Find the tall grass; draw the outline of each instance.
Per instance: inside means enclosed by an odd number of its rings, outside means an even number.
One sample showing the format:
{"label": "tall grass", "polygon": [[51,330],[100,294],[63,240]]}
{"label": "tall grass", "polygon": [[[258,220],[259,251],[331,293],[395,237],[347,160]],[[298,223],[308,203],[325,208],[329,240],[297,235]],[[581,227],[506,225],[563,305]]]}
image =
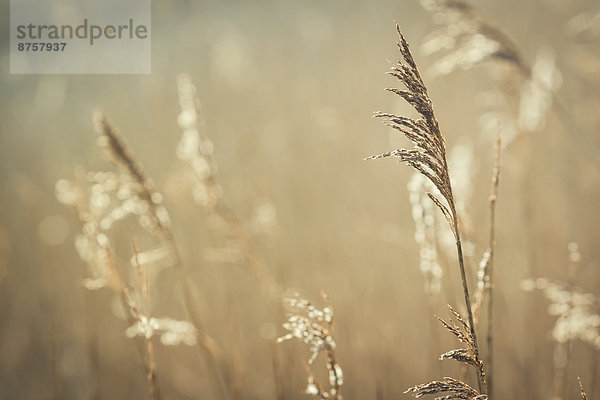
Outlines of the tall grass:
{"label": "tall grass", "polygon": [[[424,55],[436,57],[428,70],[397,25],[399,57],[389,72],[403,87],[386,89],[397,96],[380,96],[392,112],[377,112],[374,116],[402,135],[391,144],[408,139],[411,145],[367,158],[394,158],[411,167],[409,185],[401,183],[408,171],[360,161],[365,146],[380,146],[382,136],[364,135],[353,124],[360,120],[335,89],[317,97],[335,78],[312,84],[304,75],[326,58],[323,39],[336,23],[299,13],[272,62],[292,68],[278,78],[278,71],[256,69],[255,104],[235,104],[247,83],[237,74],[259,48],[229,24],[206,27],[217,46],[209,52],[210,68],[197,71],[197,86],[188,74],[181,74],[160,99],[148,94],[163,110],[152,118],[155,131],[169,130],[159,144],[137,137],[134,112],[110,111],[111,121],[100,110],[93,115],[92,125],[111,162],[90,172],[94,157],[74,169],[73,178],[56,181],[55,197],[74,212],[70,222],[66,211],[56,211],[25,234],[53,246],[73,235],[80,261],[73,258],[67,245],[59,258],[46,248],[22,266],[44,265],[34,276],[9,268],[15,248],[35,253],[29,243],[17,246],[0,225],[0,280],[33,285],[30,293],[11,288],[2,295],[0,314],[8,317],[0,329],[0,387],[9,398],[148,398],[154,400],[200,398],[225,400],[260,399],[390,399],[402,396],[476,400],[517,397],[563,399],[593,395],[600,377],[600,302],[592,287],[598,259],[594,249],[596,176],[585,171],[600,160],[593,142],[594,116],[573,114],[558,88],[558,64],[551,51],[533,54],[463,0],[422,1],[444,26],[424,38]],[[509,116],[514,135],[501,128],[495,142],[472,132],[479,115],[467,111],[479,97],[471,92],[487,81],[471,69],[503,61],[515,86],[499,85],[515,114]],[[20,229],[49,207],[22,171],[8,182],[30,212],[14,216]],[[269,213],[282,217],[273,237],[264,233],[251,217],[259,193],[277,205]],[[521,174],[530,189],[539,220],[513,212],[522,196],[513,181]],[[523,256],[522,235],[529,228],[534,251],[547,256],[545,265],[530,276]],[[368,100],[351,100],[367,108],[375,78],[359,79],[358,65],[376,77],[366,56],[349,71]],[[55,395],[30,391],[18,372],[27,369],[33,377],[49,375]],[[291,37],[296,34],[319,58],[288,62]],[[474,160],[463,175],[453,162],[453,144],[466,143]],[[570,150],[553,131],[551,111],[579,143]],[[565,262],[554,260],[554,244],[569,236],[585,245],[569,244]],[[445,89],[459,83],[463,105],[444,102]],[[325,286],[335,302],[322,292],[322,307],[296,294],[312,298]],[[530,131],[529,159],[521,159],[523,134]],[[208,129],[199,98],[205,98],[213,125]],[[217,90],[207,83],[204,73],[221,77]],[[83,286],[88,304],[80,305],[77,287]],[[443,376],[429,364],[439,354]],[[527,324],[539,324],[539,336],[527,332]],[[172,159],[174,149],[178,160],[166,167],[161,157]],[[89,91],[88,96],[101,103],[101,92]],[[368,51],[353,39],[352,51]],[[467,132],[461,140],[453,136],[458,128]],[[41,104],[45,94],[42,86],[35,97]],[[462,195],[461,186],[474,190],[471,196]],[[35,318],[49,319],[36,329]],[[406,223],[411,208],[415,225]],[[451,305],[439,312],[444,299]],[[35,336],[43,345],[32,347]],[[346,75],[338,77],[348,87]]]}

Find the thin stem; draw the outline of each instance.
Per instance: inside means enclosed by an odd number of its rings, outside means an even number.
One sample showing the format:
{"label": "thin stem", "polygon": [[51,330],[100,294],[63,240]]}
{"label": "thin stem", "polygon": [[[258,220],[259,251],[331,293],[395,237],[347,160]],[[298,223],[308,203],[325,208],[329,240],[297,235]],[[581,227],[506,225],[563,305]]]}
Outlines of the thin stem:
{"label": "thin stem", "polygon": [[[156,367],[156,362],[154,354],[154,349],[152,340],[152,336],[146,336],[147,369],[146,376],[150,386],[150,396],[151,400],[160,400],[161,396],[159,388]],[[132,245],[138,278],[142,289],[143,308],[142,313],[149,319],[151,314],[150,305],[150,299],[148,277],[147,272],[144,277],[139,259],[139,253],[137,244],[137,240],[134,235],[132,239]],[[141,316],[138,309],[137,317],[138,321],[141,321]]]}
{"label": "thin stem", "polygon": [[[476,334],[472,309],[466,274],[464,264],[464,260],[461,241],[458,229],[458,223],[456,217],[454,217],[454,223],[456,235],[456,242],[459,264],[466,306],[467,310],[470,333],[473,338],[473,341],[475,345],[475,359],[479,361],[479,347]],[[478,369],[479,374],[478,379],[478,386],[480,394],[485,394],[485,375],[481,368]]]}
{"label": "thin stem", "polygon": [[488,274],[488,317],[487,340],[487,360],[486,360],[487,374],[488,394],[491,398],[493,387],[493,297],[494,283],[493,279],[495,250],[496,242],[495,228],[496,212],[496,203],[498,191],[500,166],[501,141],[500,136],[497,137],[496,150],[494,166],[492,177],[491,192],[489,200],[490,210],[490,228],[489,251]]}
{"label": "thin stem", "polygon": [[[217,363],[223,357],[219,357],[220,349],[216,343],[206,332],[195,304],[186,270],[183,264],[180,252],[169,225],[161,215],[158,204],[152,199],[155,192],[149,179],[136,161],[131,151],[115,129],[111,126],[102,112],[98,111],[94,115],[94,120],[98,133],[107,139],[109,148],[116,162],[130,175],[132,179],[140,185],[137,195],[149,206],[148,213],[152,220],[153,227],[158,235],[171,250],[175,259],[175,267],[179,279],[181,283],[185,309],[192,323],[199,332],[198,344],[208,369],[212,376],[211,382],[218,398],[223,399],[227,398],[226,391],[229,381],[223,382],[223,375],[229,379],[228,373],[225,369],[225,363]],[[223,367],[220,372],[218,366]]]}

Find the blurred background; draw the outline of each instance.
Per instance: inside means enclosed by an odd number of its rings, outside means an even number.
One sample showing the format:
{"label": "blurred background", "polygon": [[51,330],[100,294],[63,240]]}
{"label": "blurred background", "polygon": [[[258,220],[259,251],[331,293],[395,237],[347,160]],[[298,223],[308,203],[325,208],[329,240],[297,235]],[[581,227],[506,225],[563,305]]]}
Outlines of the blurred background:
{"label": "blurred background", "polygon": [[[335,311],[337,358],[344,371],[344,396],[348,399],[400,399],[408,387],[444,376],[460,377],[463,371],[451,361],[437,361],[439,354],[457,346],[433,315],[447,316],[446,303],[464,310],[454,249],[438,251],[446,259],[440,294],[426,294],[407,183],[414,172],[392,160],[362,161],[366,156],[410,145],[402,136],[371,117],[374,110],[414,115],[399,97],[382,90],[400,84],[385,73],[398,56],[395,20],[412,46],[446,139],[456,197],[462,204],[471,288],[476,288],[476,270],[487,243],[489,224],[488,204],[496,131],[490,128],[490,114],[517,121],[521,83],[509,66],[492,62],[440,76],[432,68],[439,57],[422,52],[421,44],[440,25],[415,1],[264,1],[188,1],[152,2],[152,74],[143,76],[10,75],[8,69],[8,1],[3,1],[0,142],[0,397],[7,399],[147,399],[146,379],[115,293],[105,289],[89,292],[82,284],[88,273],[73,244],[82,227],[75,212],[56,201],[55,185],[61,178],[76,181],[83,171],[118,170],[98,145],[92,122],[92,111],[100,107],[123,135],[163,198],[206,331],[219,342],[234,370],[241,399],[307,399],[305,363],[311,353],[306,345],[291,341],[274,346],[274,338],[284,335],[283,320],[267,306],[253,277],[241,268],[213,256],[218,243],[205,212],[193,202],[191,169],[174,154],[180,137],[177,75],[188,72],[197,89],[226,201],[258,246],[274,279],[288,293],[298,292],[321,307],[320,289],[327,291]],[[543,277],[596,296],[599,288],[600,174],[550,110],[535,129],[510,136],[503,148],[497,214],[495,349],[495,397],[545,399],[556,396],[556,339],[551,333],[558,317],[547,314],[549,303],[541,293],[520,290],[523,279]],[[541,48],[554,54],[561,84],[555,91],[596,148],[600,146],[600,28],[598,4],[592,0],[480,1],[475,6],[519,44],[524,58],[533,65]],[[165,346],[155,339],[156,370],[164,399],[216,398],[198,352],[185,345]],[[578,375],[592,398],[600,389],[598,349],[583,340],[569,341],[562,396],[576,399]],[[151,315],[187,319],[174,269],[149,263]],[[117,222],[107,235],[124,277],[135,283],[135,271],[130,264],[132,235],[137,237],[144,252],[156,245],[133,218]],[[581,259],[574,271],[569,269],[569,243],[576,243]],[[321,356],[312,369],[327,376]],[[600,324],[590,324],[592,342]],[[449,235],[449,229],[440,224],[440,236]]]}

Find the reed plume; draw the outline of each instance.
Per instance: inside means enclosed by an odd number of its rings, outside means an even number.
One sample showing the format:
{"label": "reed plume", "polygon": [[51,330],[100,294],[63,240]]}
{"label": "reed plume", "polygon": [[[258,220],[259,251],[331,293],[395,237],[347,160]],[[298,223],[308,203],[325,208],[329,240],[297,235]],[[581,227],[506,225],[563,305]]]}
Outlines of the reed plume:
{"label": "reed plume", "polygon": [[[459,225],[459,220],[454,199],[446,157],[445,140],[441,133],[438,121],[434,113],[433,105],[409,47],[408,43],[402,34],[398,25],[395,25],[400,38],[398,45],[402,59],[393,65],[389,74],[400,80],[405,86],[406,90],[392,88],[387,90],[400,96],[412,106],[420,115],[419,120],[382,112],[375,113],[375,117],[383,118],[385,124],[403,133],[413,144],[413,149],[399,149],[366,158],[377,159],[392,156],[398,158],[412,167],[430,180],[440,193],[443,200],[428,192],[429,197],[440,210],[446,219],[455,237],[458,258],[465,301],[468,317],[470,334],[473,339],[474,349],[477,360],[479,356],[479,346],[477,340],[470,296],[465,268]],[[479,390],[483,395],[484,379],[480,374],[479,379]]]}
{"label": "reed plume", "polygon": [[[93,118],[95,130],[99,135],[99,145],[106,147],[113,160],[120,167],[121,173],[106,171],[88,173],[85,177],[91,184],[89,192],[89,208],[83,206],[86,195],[82,189],[65,180],[57,182],[57,197],[64,203],[74,206],[82,221],[84,235],[79,237],[76,243],[83,259],[92,265],[92,279],[85,282],[89,288],[100,288],[112,283],[115,275],[107,266],[109,240],[105,232],[117,222],[131,216],[137,217],[139,225],[161,241],[161,247],[152,251],[135,254],[131,264],[148,262],[166,258],[176,269],[182,289],[184,306],[192,322],[178,321],[167,318],[158,319],[146,316],[140,321],[136,317],[127,332],[129,337],[144,336],[151,333],[161,336],[161,341],[166,345],[184,343],[198,347],[212,377],[210,381],[219,398],[226,398],[225,380],[229,379],[229,373],[225,364],[223,352],[217,343],[206,331],[196,307],[187,273],[183,265],[178,248],[171,229],[170,215],[162,204],[163,196],[154,189],[151,179],[147,176],[131,150],[119,133],[108,121],[103,112],[97,111]],[[138,310],[133,312],[133,316],[146,314]],[[89,237],[88,232],[97,232],[95,237]],[[93,229],[88,227],[93,220]]]}

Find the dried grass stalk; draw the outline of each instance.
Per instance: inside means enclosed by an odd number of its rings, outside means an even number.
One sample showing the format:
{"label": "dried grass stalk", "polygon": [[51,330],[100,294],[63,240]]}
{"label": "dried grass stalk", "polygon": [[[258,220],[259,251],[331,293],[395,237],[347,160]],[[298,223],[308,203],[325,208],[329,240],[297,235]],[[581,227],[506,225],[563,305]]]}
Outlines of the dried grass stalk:
{"label": "dried grass stalk", "polygon": [[[103,288],[109,289],[118,296],[128,322],[131,327],[142,321],[144,314],[135,290],[126,283],[117,267],[114,255],[108,238],[101,228],[99,220],[89,205],[87,197],[82,189],[65,180],[60,180],[56,186],[57,198],[63,203],[73,208],[81,222],[82,232],[76,239],[76,246],[82,260],[88,265],[89,277],[84,280],[84,287],[89,290],[95,290]],[[151,342],[145,346],[141,339],[134,340],[135,346],[149,384],[149,391],[151,399],[158,400],[162,398],[160,392]]]}
{"label": "dried grass stalk", "polygon": [[[428,178],[441,194],[442,200],[430,193],[427,194],[445,217],[455,237],[460,271],[469,323],[469,330],[474,342],[474,350],[478,356],[479,350],[472,311],[472,305],[468,287],[459,228],[459,223],[446,158],[446,151],[444,138],[441,133],[438,122],[435,116],[432,103],[410,50],[408,43],[396,24],[400,40],[398,44],[402,60],[393,65],[389,74],[399,79],[406,86],[405,90],[392,88],[387,90],[400,96],[419,112],[420,118],[416,119],[387,113],[377,112],[374,116],[384,119],[385,124],[401,132],[413,142],[413,149],[400,149],[366,158],[377,159],[392,156],[397,157]],[[480,376],[479,388],[482,392],[484,385],[483,380]]]}
{"label": "dried grass stalk", "polygon": [[[87,261],[92,273],[92,279],[86,280],[86,287],[93,289],[106,286],[121,291],[121,296],[129,309],[129,313],[134,317],[127,334],[132,337],[156,334],[160,334],[162,343],[170,345],[181,343],[197,345],[212,377],[210,380],[213,385],[217,398],[227,398],[227,390],[224,381],[230,378],[222,350],[215,340],[207,334],[196,307],[187,274],[182,263],[179,251],[170,226],[170,217],[162,202],[162,195],[153,188],[152,181],[145,173],[128,146],[118,132],[108,121],[104,114],[99,111],[94,114],[94,126],[100,136],[99,143],[107,148],[113,159],[123,172],[119,175],[109,172],[88,173],[88,180],[95,183],[90,192],[90,206],[85,208],[85,195],[81,189],[74,187],[68,181],[62,180],[57,183],[57,195],[61,201],[75,207],[84,225],[84,234],[78,238],[78,247],[83,259]],[[169,318],[152,318],[144,314],[137,305],[122,280],[117,280],[114,275],[108,244],[108,238],[104,232],[110,228],[115,221],[124,218],[128,215],[136,215],[141,226],[163,242],[164,247],[158,253],[167,253],[172,258],[181,284],[185,308],[192,322],[176,321]],[[106,215],[101,214],[110,202],[111,192],[122,203]],[[141,262],[141,254],[137,254],[133,261]]]}
{"label": "dried grass stalk", "polygon": [[[146,344],[147,364],[147,372],[146,376],[150,387],[150,399],[157,400],[161,398],[160,391],[158,384],[156,368],[156,364],[152,339],[152,335],[145,335]],[[139,253],[136,239],[134,237],[133,242],[133,249],[136,269],[142,290],[142,295],[144,307],[144,315],[137,312],[136,317],[139,324],[144,322],[145,315],[150,315],[150,296],[149,291],[148,276],[143,274],[141,265],[139,261]]]}

